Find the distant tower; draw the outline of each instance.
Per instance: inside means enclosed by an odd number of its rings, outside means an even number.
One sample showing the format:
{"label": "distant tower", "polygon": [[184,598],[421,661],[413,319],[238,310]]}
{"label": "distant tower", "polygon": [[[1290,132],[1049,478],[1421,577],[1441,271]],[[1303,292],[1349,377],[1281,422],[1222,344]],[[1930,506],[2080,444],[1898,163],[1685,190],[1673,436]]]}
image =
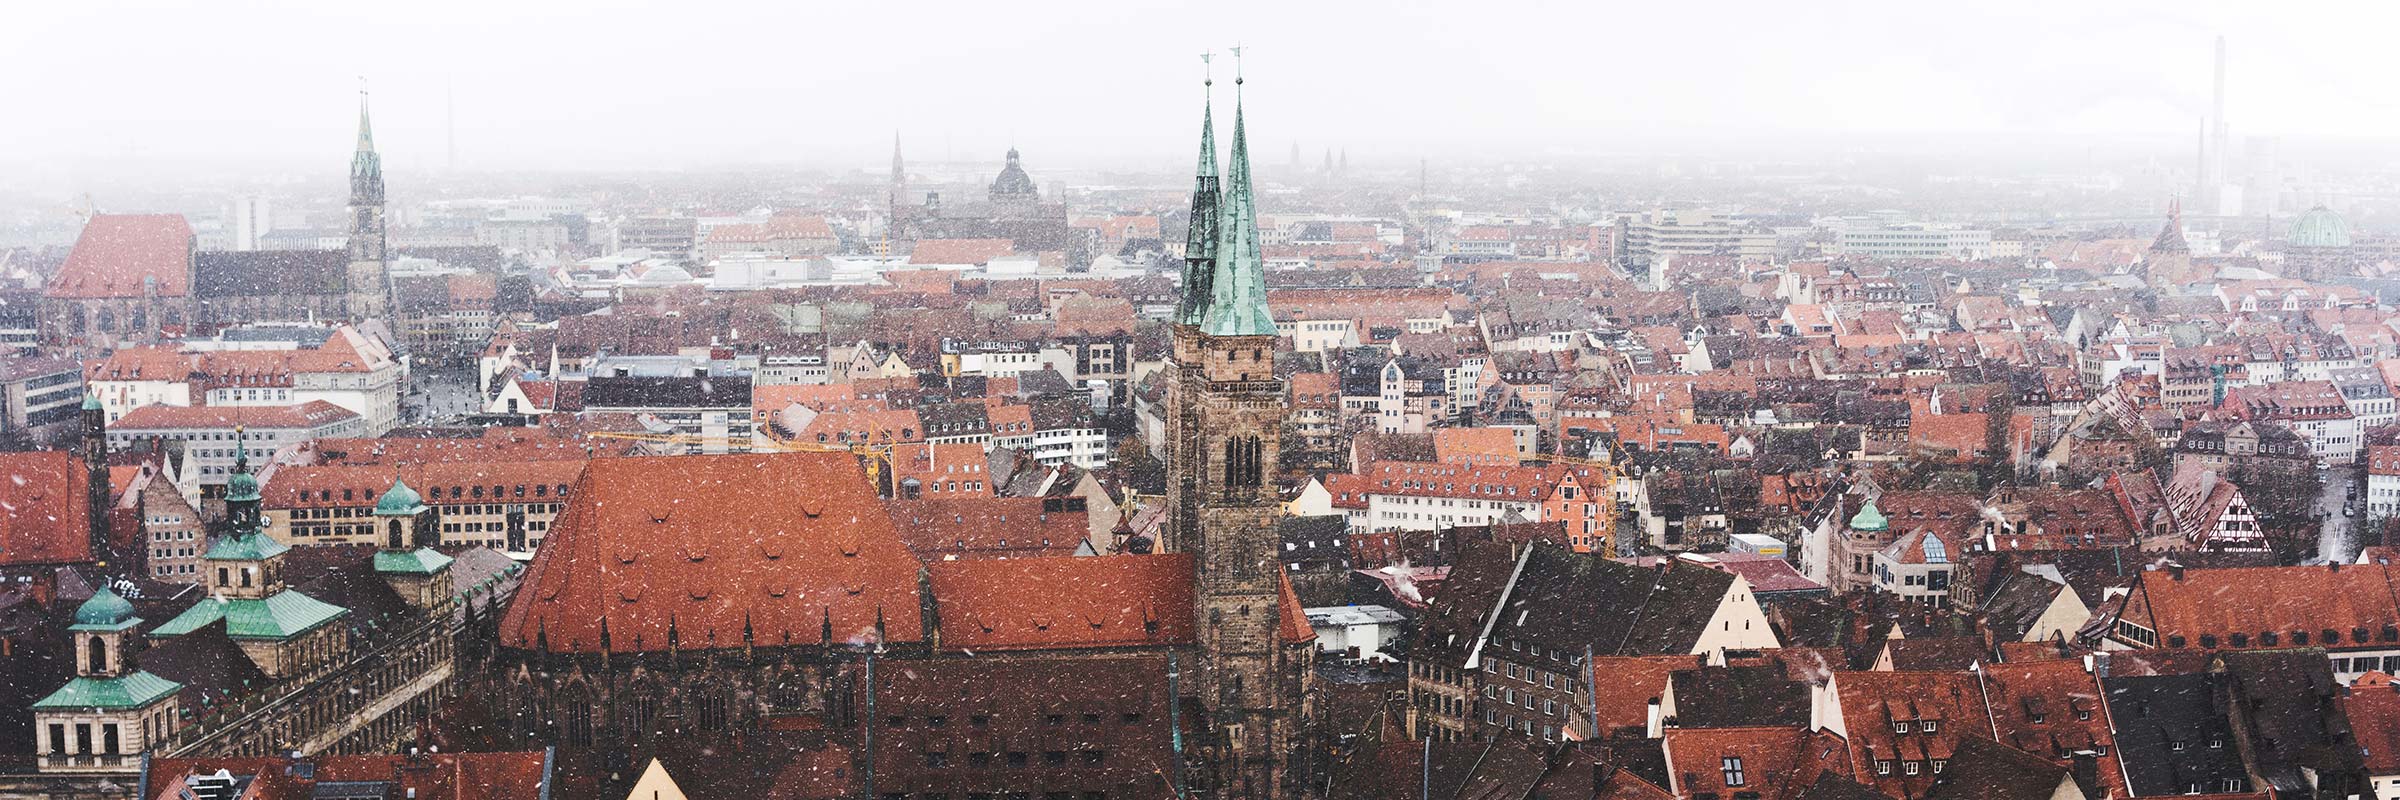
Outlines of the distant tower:
{"label": "distant tower", "polygon": [[372,140],[366,93],[362,89],[357,143],[350,174],[350,193],[351,225],[348,244],[348,316],[354,321],[386,318],[390,293],[386,255],[385,190],[379,155]]}
{"label": "distant tower", "polygon": [[1322,166],[1320,172],[1326,174],[1331,174],[1335,169],[1334,152],[1332,148],[1328,147],[1325,152]]}
{"label": "distant tower", "polygon": [[888,190],[887,207],[890,217],[890,224],[897,228],[904,214],[906,206],[907,185],[906,172],[902,152],[900,134],[895,130]]}
{"label": "distant tower", "polygon": [[109,512],[113,505],[107,458],[106,429],[106,411],[96,395],[87,394],[80,409],[80,430],[78,444],[78,455],[83,463],[86,478],[87,538],[91,557],[105,575],[115,568],[113,548],[110,535]]}
{"label": "distant tower", "polygon": [[1337,174],[1347,174],[1348,166],[1347,151],[1346,147],[1341,150],[1339,159],[1336,170]]}
{"label": "distant tower", "polygon": [[1040,196],[1036,185],[1021,165],[1020,152],[1012,146],[1007,153],[1005,166],[990,186],[988,198],[997,208],[1002,216],[1027,216],[1037,208],[1040,202]]}
{"label": "distant tower", "polygon": [[[1312,647],[1288,647],[1279,634],[1284,581],[1276,551],[1279,510],[1271,475],[1277,460],[1279,434],[1287,413],[1283,385],[1273,377],[1278,335],[1268,308],[1243,114],[1237,95],[1236,121],[1221,192],[1215,172],[1212,121],[1204,114],[1202,148],[1193,201],[1194,227],[1187,253],[1187,279],[1174,330],[1166,441],[1170,476],[1168,514],[1162,550],[1192,554],[1198,599],[1199,665],[1195,693],[1207,712],[1205,732],[1199,739],[1198,797],[1279,798],[1304,794],[1301,704]],[[1213,232],[1200,228],[1213,217]]]}

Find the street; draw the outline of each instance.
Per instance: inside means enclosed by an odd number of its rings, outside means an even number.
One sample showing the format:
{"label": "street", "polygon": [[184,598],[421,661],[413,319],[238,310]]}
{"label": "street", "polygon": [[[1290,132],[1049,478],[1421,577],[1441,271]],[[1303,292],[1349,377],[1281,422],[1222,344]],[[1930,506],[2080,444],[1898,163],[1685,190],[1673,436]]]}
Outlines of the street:
{"label": "street", "polygon": [[483,405],[477,389],[474,368],[470,365],[437,369],[422,367],[409,381],[408,394],[403,401],[404,415],[412,424],[431,424],[482,411]]}
{"label": "street", "polygon": [[2361,502],[2352,499],[2351,490],[2357,483],[2356,469],[2348,466],[2339,466],[2321,471],[2323,486],[2316,503],[2316,510],[2322,519],[2318,560],[2322,562],[2345,563],[2356,556],[2355,517],[2345,515],[2345,509]]}

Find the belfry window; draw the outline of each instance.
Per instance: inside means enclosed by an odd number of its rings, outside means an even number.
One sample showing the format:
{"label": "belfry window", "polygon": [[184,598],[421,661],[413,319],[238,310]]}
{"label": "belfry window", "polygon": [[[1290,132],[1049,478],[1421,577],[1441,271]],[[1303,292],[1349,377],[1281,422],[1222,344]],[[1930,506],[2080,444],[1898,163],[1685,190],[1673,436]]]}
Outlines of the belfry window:
{"label": "belfry window", "polygon": [[1224,484],[1227,491],[1258,487],[1263,476],[1262,445],[1258,437],[1234,437],[1225,440],[1224,471]]}

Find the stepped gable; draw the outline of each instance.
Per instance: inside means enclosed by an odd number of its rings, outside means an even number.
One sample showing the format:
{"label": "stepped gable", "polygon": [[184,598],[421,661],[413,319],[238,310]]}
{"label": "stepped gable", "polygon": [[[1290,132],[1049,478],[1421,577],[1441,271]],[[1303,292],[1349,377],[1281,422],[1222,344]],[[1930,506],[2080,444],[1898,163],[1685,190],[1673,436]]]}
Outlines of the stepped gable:
{"label": "stepped gable", "polygon": [[501,623],[501,643],[509,647],[565,652],[598,650],[605,619],[612,652],[666,651],[671,630],[680,649],[742,647],[746,628],[761,644],[820,643],[829,624],[835,643],[873,639],[879,624],[888,643],[923,640],[917,560],[908,552],[855,459],[846,453],[793,453],[596,459],[584,470]]}

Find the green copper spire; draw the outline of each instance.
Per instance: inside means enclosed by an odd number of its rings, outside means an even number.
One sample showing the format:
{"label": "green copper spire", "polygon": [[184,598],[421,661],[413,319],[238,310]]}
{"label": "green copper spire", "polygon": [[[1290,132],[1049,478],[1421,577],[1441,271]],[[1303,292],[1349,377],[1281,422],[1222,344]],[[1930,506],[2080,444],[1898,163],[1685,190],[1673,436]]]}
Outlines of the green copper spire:
{"label": "green copper spire", "polygon": [[[1176,323],[1187,325],[1199,325],[1211,299],[1219,228],[1219,175],[1213,133],[1213,104],[1207,101],[1207,87],[1213,86],[1213,79],[1204,80],[1204,111],[1200,150],[1191,205],[1186,254]],[[1205,64],[1209,55],[1202,55]]]}
{"label": "green copper spire", "polygon": [[379,155],[375,149],[372,137],[368,106],[368,96],[363,87],[360,93],[360,115],[357,144],[351,172],[351,207],[381,206],[384,199],[384,188]]}
{"label": "green copper spire", "polygon": [[1262,258],[1256,222],[1244,117],[1239,89],[1244,79],[1236,72],[1237,97],[1236,116],[1219,222],[1214,275],[1210,282],[1211,298],[1200,322],[1203,332],[1217,336],[1275,335],[1276,331],[1266,300]]}

